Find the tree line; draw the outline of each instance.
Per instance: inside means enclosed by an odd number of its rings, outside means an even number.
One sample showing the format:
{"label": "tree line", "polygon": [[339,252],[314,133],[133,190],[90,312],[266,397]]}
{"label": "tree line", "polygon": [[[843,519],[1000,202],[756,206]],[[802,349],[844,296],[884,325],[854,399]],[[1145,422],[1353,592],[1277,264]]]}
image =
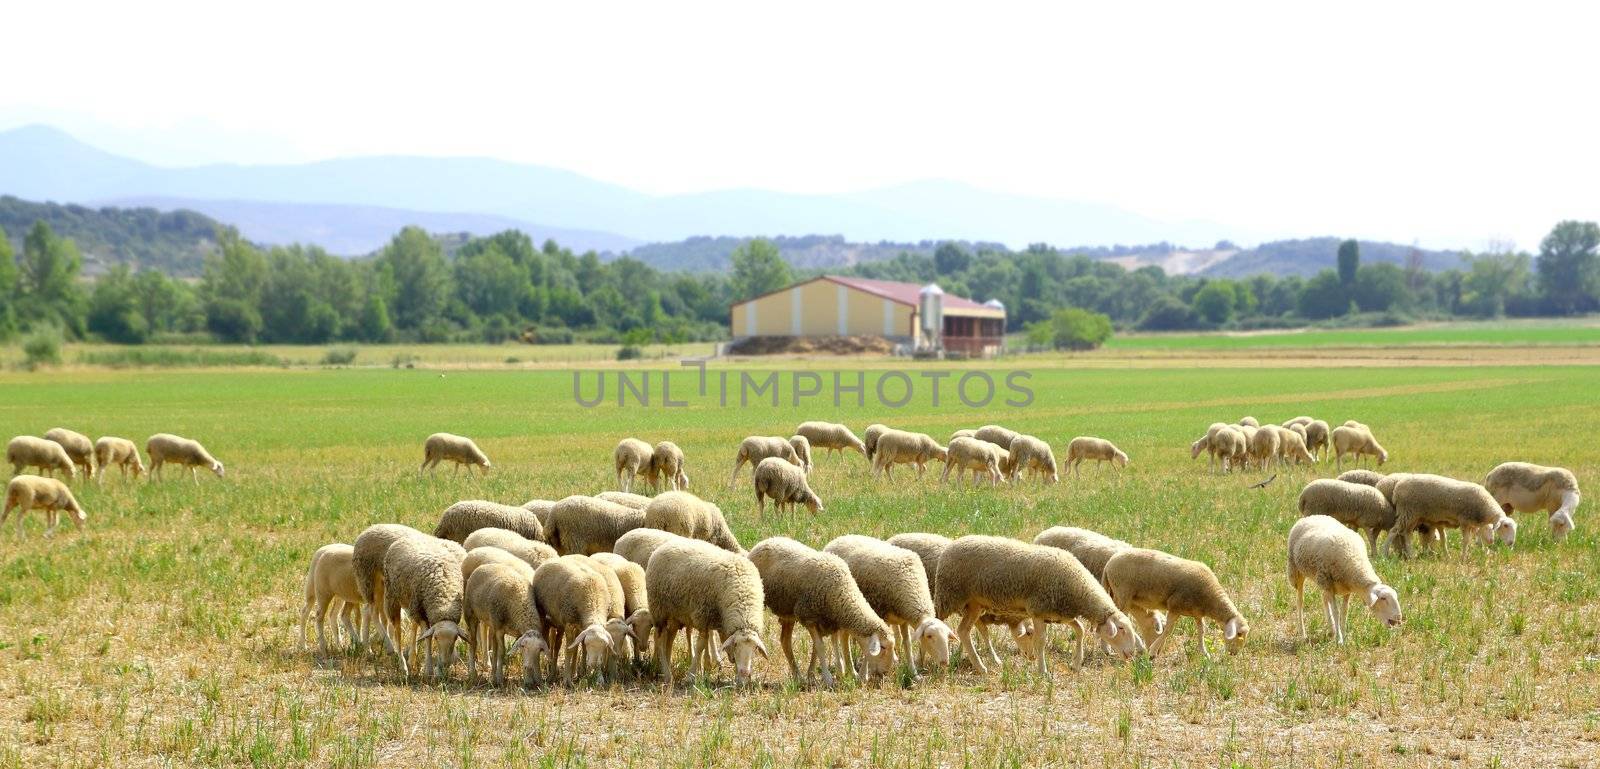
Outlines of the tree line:
{"label": "tree line", "polygon": [[[538,247],[521,231],[448,240],[406,227],[374,256],[349,261],[308,246],[259,247],[223,227],[197,281],[119,265],[91,281],[81,280],[82,260],[74,240],[59,236],[41,219],[29,229],[17,254],[0,230],[0,340],[35,328],[58,328],[66,338],[132,343],[179,338],[258,343],[527,341],[541,343],[595,342],[631,344],[726,339],[730,304],[820,273],[794,270],[771,241],[757,238],[738,245],[727,272],[662,272],[629,257],[604,262],[593,252],[578,255],[549,240]],[[1329,258],[1329,268],[1308,279],[1262,275],[1241,279],[1170,276],[1152,265],[1129,271],[1118,264],[1038,245],[1019,251],[945,243],[928,254],[905,252],[890,260],[861,264],[839,272],[863,277],[939,284],[952,294],[1006,303],[1011,331],[1078,327],[1109,335],[1110,328],[1164,330],[1290,326],[1319,321],[1396,322],[1407,318],[1566,315],[1600,310],[1600,225],[1566,220],[1545,236],[1536,255],[1505,249],[1466,255],[1460,268],[1428,273],[1419,264],[1363,263],[1356,241],[1344,241]],[[1105,317],[1100,319],[1059,312],[1070,308]]]}

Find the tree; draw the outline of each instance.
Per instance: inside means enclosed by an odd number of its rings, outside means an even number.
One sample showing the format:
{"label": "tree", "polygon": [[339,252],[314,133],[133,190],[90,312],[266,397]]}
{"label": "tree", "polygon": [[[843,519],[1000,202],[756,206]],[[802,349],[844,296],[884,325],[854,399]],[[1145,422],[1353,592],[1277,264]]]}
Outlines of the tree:
{"label": "tree", "polygon": [[41,220],[36,222],[25,238],[22,258],[18,266],[17,293],[18,316],[29,321],[42,320],[58,325],[75,336],[83,333],[84,299],[82,291],[76,282],[81,266],[81,255],[71,239],[57,237],[48,224]]}
{"label": "tree", "polygon": [[364,340],[370,342],[382,342],[389,341],[393,334],[393,328],[386,305],[382,296],[376,293],[372,293],[368,297],[358,325],[360,337]]}
{"label": "tree", "polygon": [[1587,311],[1597,306],[1596,294],[1600,292],[1600,226],[1593,222],[1568,221],[1558,223],[1541,243],[1537,265],[1539,285],[1548,307],[1557,314],[1572,314]]}
{"label": "tree", "polygon": [[1234,286],[1230,281],[1214,280],[1207,283],[1194,295],[1193,308],[1197,314],[1211,324],[1218,325],[1225,323],[1233,316],[1236,300]]}
{"label": "tree", "polygon": [[1162,295],[1152,303],[1138,325],[1141,330],[1160,331],[1182,330],[1195,328],[1198,320],[1195,311],[1188,305],[1173,295]]}
{"label": "tree", "polygon": [[1051,317],[1050,323],[1053,328],[1052,343],[1057,349],[1086,350],[1098,348],[1112,336],[1112,325],[1109,316],[1080,308],[1070,307],[1055,312]]}
{"label": "tree", "polygon": [[11,244],[3,228],[0,228],[0,342],[9,339],[17,330],[14,304],[17,287],[17,269]]}
{"label": "tree", "polygon": [[1365,312],[1382,312],[1394,309],[1404,304],[1408,296],[1405,273],[1400,267],[1389,263],[1363,265],[1358,269],[1353,298],[1359,309]]}
{"label": "tree", "polygon": [[939,245],[934,254],[934,262],[937,273],[942,276],[949,276],[966,271],[971,262],[971,256],[961,245],[951,242],[946,242]]}
{"label": "tree", "polygon": [[1348,291],[1353,289],[1360,263],[1360,252],[1359,243],[1353,239],[1348,239],[1340,243],[1337,254],[1338,277],[1342,286]]}
{"label": "tree", "polygon": [[263,322],[259,310],[263,288],[267,280],[268,268],[265,256],[256,248],[243,240],[236,230],[228,229],[218,232],[218,251],[206,259],[199,295],[205,308],[206,326],[224,341],[253,343],[262,330]]}
{"label": "tree", "polygon": [[744,301],[781,288],[792,282],[790,267],[782,258],[776,245],[764,238],[755,238],[739,245],[731,254],[733,301]]}
{"label": "tree", "polygon": [[1469,268],[1461,281],[1461,311],[1480,317],[1498,317],[1505,314],[1507,299],[1519,292],[1525,292],[1530,278],[1530,259],[1526,254],[1506,253],[1491,253],[1478,255],[1467,254],[1463,257]]}
{"label": "tree", "polygon": [[451,277],[440,244],[419,227],[406,227],[391,240],[378,257],[378,266],[385,274],[394,293],[385,300],[393,309],[395,326],[403,330],[415,331],[432,322],[442,321],[444,310],[451,294]]}
{"label": "tree", "polygon": [[1298,301],[1300,314],[1309,319],[1318,320],[1343,315],[1349,311],[1350,300],[1338,275],[1332,270],[1324,270],[1307,282]]}
{"label": "tree", "polygon": [[134,279],[126,265],[116,265],[96,282],[90,299],[87,320],[88,329],[110,341],[123,344],[138,344],[146,341],[150,330],[149,324],[140,310]]}

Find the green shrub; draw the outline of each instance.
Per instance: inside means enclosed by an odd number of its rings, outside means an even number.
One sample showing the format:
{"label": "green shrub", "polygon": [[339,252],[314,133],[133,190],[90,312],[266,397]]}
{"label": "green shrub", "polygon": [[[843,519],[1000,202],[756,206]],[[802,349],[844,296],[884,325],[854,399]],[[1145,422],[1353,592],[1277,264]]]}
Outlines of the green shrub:
{"label": "green shrub", "polygon": [[115,368],[266,367],[281,367],[287,365],[285,359],[259,350],[242,350],[236,351],[199,348],[184,349],[147,345],[81,353],[77,358],[81,364]]}
{"label": "green shrub", "polygon": [[328,349],[322,359],[322,364],[336,366],[349,365],[355,361],[357,357],[357,350],[352,347],[337,347]]}
{"label": "green shrub", "polygon": [[61,363],[61,349],[63,342],[63,333],[60,328],[52,325],[38,328],[28,335],[24,342],[23,347],[27,367],[31,369],[43,365],[53,365]]}
{"label": "green shrub", "polygon": [[1112,336],[1113,330],[1109,316],[1080,308],[1073,307],[1056,311],[1051,317],[1050,322],[1053,333],[1051,341],[1055,349],[1082,350],[1091,350],[1099,347]]}
{"label": "green shrub", "polygon": [[617,350],[616,359],[620,361],[639,359],[643,357],[643,351],[640,347],[633,345],[624,345]]}

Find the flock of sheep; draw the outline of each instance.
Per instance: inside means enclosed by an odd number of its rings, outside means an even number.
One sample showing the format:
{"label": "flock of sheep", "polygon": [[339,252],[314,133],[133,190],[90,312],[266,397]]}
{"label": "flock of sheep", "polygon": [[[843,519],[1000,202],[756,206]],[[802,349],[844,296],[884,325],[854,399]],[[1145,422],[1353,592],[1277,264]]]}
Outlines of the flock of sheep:
{"label": "flock of sheep", "polygon": [[[59,426],[48,431],[42,437],[16,436],[7,443],[6,460],[13,468],[13,478],[8,482],[0,525],[17,509],[18,538],[22,537],[24,515],[31,510],[42,510],[47,518],[47,535],[56,529],[59,514],[65,511],[79,532],[87,520],[87,514],[64,482],[53,477],[58,472],[69,480],[80,474],[85,479],[93,477],[103,481],[106,469],[116,465],[125,479],[130,471],[136,478],[146,472],[135,443],[125,438],[106,436],[92,442],[83,434]],[[146,441],[146,452],[151,459],[150,480],[160,478],[163,465],[169,463],[189,467],[193,479],[198,483],[197,468],[205,467],[222,478],[225,468],[199,442],[167,433],[156,433]],[[26,468],[38,468],[40,475],[22,474]]]}
{"label": "flock of sheep", "polygon": [[[1000,661],[988,630],[1006,625],[1020,650],[1047,676],[1045,634],[1052,623],[1076,631],[1075,664],[1082,665],[1091,635],[1105,652],[1125,658],[1163,650],[1178,618],[1194,618],[1198,648],[1207,656],[1206,623],[1215,623],[1230,654],[1243,647],[1250,626],[1208,565],[1073,527],[1051,527],[1029,542],[993,536],[902,533],[886,540],[846,534],[817,549],[785,537],[770,537],[747,550],[736,540],[720,507],[689,492],[683,452],[675,444],[627,438],[612,454],[619,490],[511,506],[473,499],[446,508],[432,534],[396,524],[377,524],[360,533],[353,545],[333,544],[316,551],[307,575],[302,630],[314,617],[319,647],[327,654],[326,618],[334,605],[351,643],[381,640],[405,672],[444,678],[453,664],[459,639],[466,642],[469,681],[485,658],[494,683],[503,684],[509,655],[520,653],[524,684],[537,685],[547,676],[569,683],[584,669],[604,678],[655,670],[670,684],[674,676],[672,648],[681,629],[690,641],[688,675],[705,677],[731,660],[737,682],[749,681],[756,659],[769,657],[763,638],[767,611],[777,618],[781,649],[795,680],[877,679],[903,666],[912,674],[948,667],[955,646],[979,672]],[[1305,635],[1304,583],[1320,588],[1332,636],[1343,644],[1350,596],[1358,596],[1385,627],[1401,624],[1400,596],[1378,578],[1369,558],[1381,530],[1401,555],[1412,533],[1441,543],[1445,529],[1460,528],[1465,543],[1515,543],[1514,511],[1549,511],[1557,540],[1568,531],[1579,499],[1576,481],[1565,469],[1506,462],[1480,484],[1423,474],[1383,474],[1361,469],[1309,483],[1298,498],[1301,517],[1288,532],[1288,577],[1298,596],[1301,635]],[[1024,472],[1055,481],[1059,472],[1049,443],[995,425],[957,432],[945,447],[927,435],[871,425],[860,439],[844,425],[806,421],[792,437],[752,436],[739,443],[731,483],[748,462],[758,502],[823,510],[809,483],[813,449],[862,452],[885,477],[897,463],[924,467],[935,459],[980,479],[1018,481]],[[1248,417],[1234,425],[1216,424],[1192,448],[1193,457],[1208,449],[1228,468],[1251,462],[1317,461],[1319,451],[1387,460],[1369,428],[1353,421],[1332,430],[1309,416],[1267,428]],[[488,468],[488,459],[469,439],[441,434],[428,438],[424,470],[441,460]],[[1082,436],[1070,442],[1065,467],[1091,459],[1126,465],[1127,455],[1103,439]],[[803,672],[791,646],[796,624],[810,635],[811,656]],[[652,498],[631,492],[641,478],[660,493]],[[654,666],[641,664],[654,647]]]}

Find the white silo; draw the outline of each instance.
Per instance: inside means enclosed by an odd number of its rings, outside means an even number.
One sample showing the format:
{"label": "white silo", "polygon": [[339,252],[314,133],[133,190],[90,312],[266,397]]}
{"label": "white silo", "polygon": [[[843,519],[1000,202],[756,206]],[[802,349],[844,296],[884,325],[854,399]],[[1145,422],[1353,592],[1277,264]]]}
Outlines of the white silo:
{"label": "white silo", "polygon": [[942,307],[944,292],[937,284],[930,283],[922,288],[919,293],[919,313],[921,317],[922,346],[928,349],[940,349],[942,345],[943,312]]}

